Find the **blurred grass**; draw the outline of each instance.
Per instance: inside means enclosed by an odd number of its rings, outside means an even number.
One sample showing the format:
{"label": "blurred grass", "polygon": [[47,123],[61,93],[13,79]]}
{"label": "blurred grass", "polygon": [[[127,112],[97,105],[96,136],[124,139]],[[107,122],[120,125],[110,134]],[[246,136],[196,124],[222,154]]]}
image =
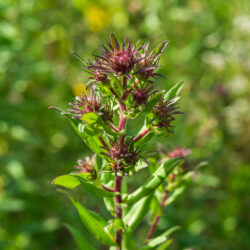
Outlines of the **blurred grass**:
{"label": "blurred grass", "polygon": [[[177,144],[191,148],[196,161],[208,160],[209,164],[203,171],[204,178],[198,178],[177,202],[167,208],[165,217],[160,222],[159,234],[168,225],[183,225],[182,230],[175,234],[175,239],[170,249],[192,248],[197,249],[248,249],[250,244],[249,208],[250,204],[249,131],[250,124],[249,113],[249,71],[250,67],[249,52],[250,26],[249,1],[245,0],[177,1],[110,0],[104,1],[76,0],[39,1],[31,0],[2,0],[0,4],[0,182],[0,248],[5,250],[16,249],[74,249],[75,245],[70,235],[62,225],[63,221],[79,223],[77,214],[70,204],[59,195],[51,184],[53,177],[71,171],[77,159],[90,153],[65,120],[56,113],[46,108],[51,105],[65,108],[75,95],[79,95],[87,81],[87,76],[81,69],[81,65],[68,52],[73,49],[77,51],[85,58],[91,58],[91,54],[106,40],[111,30],[121,39],[124,35],[134,40],[150,41],[153,47],[165,39],[171,40],[161,60],[163,67],[159,70],[168,78],[159,80],[159,88],[168,88],[178,81],[184,80],[185,86],[180,105],[186,114],[177,120],[175,135],[161,141],[165,146]],[[82,198],[92,208],[103,210],[93,198],[84,193]],[[147,233],[145,224],[137,232],[140,239]],[[135,182],[142,181],[138,176]],[[133,188],[133,179],[130,184]]]}

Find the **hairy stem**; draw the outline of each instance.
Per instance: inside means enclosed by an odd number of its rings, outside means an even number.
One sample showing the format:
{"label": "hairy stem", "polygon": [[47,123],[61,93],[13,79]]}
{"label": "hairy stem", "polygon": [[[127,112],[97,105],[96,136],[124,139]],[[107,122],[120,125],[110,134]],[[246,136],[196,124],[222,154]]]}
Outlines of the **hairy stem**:
{"label": "hairy stem", "polygon": [[[115,199],[115,208],[116,218],[118,218],[122,219],[122,210],[121,206],[122,200],[121,195],[116,195],[114,199]],[[114,192],[118,192],[121,193],[122,177],[123,176],[115,176]],[[122,248],[121,249],[122,243],[122,230],[117,230],[116,233],[116,242],[119,247],[116,249],[121,250]]]}
{"label": "hairy stem", "polygon": [[148,133],[152,130],[148,128],[146,129],[139,134],[134,140],[134,142],[136,142],[146,135]]}
{"label": "hairy stem", "polygon": [[[147,241],[149,241],[152,237],[154,233],[158,223],[160,219],[160,215],[157,215],[155,218],[154,222],[153,223],[152,227],[151,227],[147,237]],[[164,211],[165,203],[166,200],[168,195],[168,191],[166,190],[164,194],[161,202],[161,206],[162,212]]]}

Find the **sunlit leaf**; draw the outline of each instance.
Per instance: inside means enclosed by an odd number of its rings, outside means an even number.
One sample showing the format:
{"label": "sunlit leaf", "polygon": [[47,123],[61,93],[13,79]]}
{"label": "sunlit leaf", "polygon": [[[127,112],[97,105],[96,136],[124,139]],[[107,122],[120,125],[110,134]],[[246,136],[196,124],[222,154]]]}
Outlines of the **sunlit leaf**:
{"label": "sunlit leaf", "polygon": [[166,101],[170,99],[178,97],[180,94],[184,85],[184,83],[182,82],[175,84],[172,88],[168,90],[166,94],[164,96],[164,101]]}
{"label": "sunlit leaf", "polygon": [[177,158],[173,159],[171,159],[167,161],[160,165],[160,166],[152,175],[146,182],[145,184],[140,187],[135,191],[127,197],[125,197],[125,202],[129,204],[132,204],[136,202],[142,198],[143,197],[150,194],[152,192],[163,182],[168,175],[173,169],[173,168],[179,164],[181,160]]}
{"label": "sunlit leaf", "polygon": [[83,223],[92,235],[94,236],[103,243],[109,245],[116,245],[115,241],[112,235],[107,231],[104,229],[108,226],[107,225],[106,221],[98,214],[87,209],[76,200],[67,192],[60,190],[60,191],[68,196],[76,208]]}
{"label": "sunlit leaf", "polygon": [[143,198],[133,205],[124,217],[124,221],[125,223],[128,227],[128,232],[130,233],[136,229],[136,228],[141,222],[147,213],[148,212],[150,203],[153,196],[153,194]]}
{"label": "sunlit leaf", "polygon": [[68,224],[64,224],[69,231],[70,231],[74,238],[76,242],[77,246],[79,250],[94,250],[95,248],[91,246],[89,242],[86,240],[85,235],[80,232],[79,230],[72,226]]}
{"label": "sunlit leaf", "polygon": [[62,175],[57,177],[53,180],[53,184],[55,184],[66,188],[73,189],[78,186],[80,185],[80,181],[78,179],[71,175]]}
{"label": "sunlit leaf", "polygon": [[169,235],[173,234],[172,233],[180,228],[179,226],[175,226],[169,229],[159,236],[150,240],[147,244],[147,245],[140,249],[142,250],[155,249],[155,247],[165,242],[169,239]]}

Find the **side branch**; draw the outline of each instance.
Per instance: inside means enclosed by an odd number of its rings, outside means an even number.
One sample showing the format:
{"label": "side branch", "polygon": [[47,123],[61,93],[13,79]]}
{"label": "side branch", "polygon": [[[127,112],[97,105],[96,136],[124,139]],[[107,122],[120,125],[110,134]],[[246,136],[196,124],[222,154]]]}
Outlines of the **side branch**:
{"label": "side branch", "polygon": [[148,128],[146,129],[139,134],[134,140],[134,142],[136,142],[146,135],[148,133],[152,130]]}
{"label": "side branch", "polygon": [[[160,215],[157,215],[149,232],[147,237],[147,241],[149,241],[152,237],[154,233],[158,223],[160,219]],[[168,191],[165,191],[165,192],[162,199],[161,204],[162,213],[164,211],[165,203],[166,200],[168,195]]]}
{"label": "side branch", "polygon": [[120,110],[120,117],[119,130],[121,130],[125,129],[126,123],[126,119],[124,113],[125,110],[126,112],[126,106],[120,101],[119,100]]}

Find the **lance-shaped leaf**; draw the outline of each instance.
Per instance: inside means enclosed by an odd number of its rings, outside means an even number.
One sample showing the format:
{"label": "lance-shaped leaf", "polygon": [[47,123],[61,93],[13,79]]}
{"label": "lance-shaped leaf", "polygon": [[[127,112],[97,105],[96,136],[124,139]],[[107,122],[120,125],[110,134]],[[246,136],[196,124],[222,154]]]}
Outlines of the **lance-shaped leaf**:
{"label": "lance-shaped leaf", "polygon": [[100,117],[98,116],[99,115],[93,112],[88,112],[90,113],[86,113],[82,115],[81,120],[82,120],[88,123],[93,128],[95,132],[101,132],[99,131],[103,128],[102,126]]}
{"label": "lance-shaped leaf", "polygon": [[[141,138],[137,141],[135,142],[135,146],[141,149],[150,139],[154,137],[154,133],[151,131],[148,132]],[[146,119],[145,122],[145,124],[144,125],[138,133],[135,138],[138,136],[142,135],[140,134],[142,133],[147,130],[148,130],[146,123]]]}
{"label": "lance-shaped leaf", "polygon": [[93,112],[88,112],[90,113],[83,114],[81,118],[81,119],[89,124],[93,130],[94,133],[100,133],[104,129],[107,134],[114,136],[120,135],[125,132],[123,131],[121,131],[117,132],[113,131],[105,121],[97,114]]}
{"label": "lance-shaped leaf", "polygon": [[157,59],[162,53],[166,47],[168,45],[169,41],[165,41],[163,42],[151,52],[150,56],[153,56],[154,59]]}
{"label": "lance-shaped leaf", "polygon": [[85,190],[99,197],[113,197],[119,193],[115,192],[111,192],[102,188],[102,187],[97,184],[89,182],[85,180],[80,176],[78,175],[74,175],[74,177],[78,179]]}
{"label": "lance-shaped leaf", "polygon": [[175,84],[172,88],[168,90],[164,96],[164,101],[168,101],[167,100],[175,98],[179,96],[181,92],[184,85],[184,83],[182,82]]}
{"label": "lance-shaped leaf", "polygon": [[66,188],[73,189],[80,185],[80,181],[78,179],[71,175],[63,175],[56,177],[53,181],[52,183]]}
{"label": "lance-shaped leaf", "polygon": [[86,236],[79,231],[79,230],[72,226],[68,224],[64,224],[66,228],[70,231],[76,242],[77,246],[79,250],[94,250],[95,248],[90,245],[90,244],[85,237]]}
{"label": "lance-shaped leaf", "polygon": [[146,104],[146,106],[142,112],[141,114],[151,112],[153,107],[154,107],[154,105],[158,103],[162,97],[163,93],[164,92],[157,92],[157,93],[151,96]]}
{"label": "lance-shaped leaf", "polygon": [[118,194],[114,192],[110,192],[107,190],[103,189],[99,183],[93,183],[85,179],[80,175],[82,174],[75,174],[73,173],[69,175],[64,175],[56,177],[53,181],[53,185],[54,184],[67,188],[72,189],[80,185],[81,184],[84,188],[87,191],[99,197],[113,197]]}
{"label": "lance-shaped leaf", "polygon": [[176,200],[185,190],[187,186],[188,185],[183,185],[181,186],[176,188],[170,195],[167,199],[165,203],[165,207],[166,206],[170,204]]}
{"label": "lance-shaped leaf", "polygon": [[[114,185],[114,174],[109,172],[110,173],[103,173],[101,176],[102,183],[107,187],[113,189]],[[115,217],[115,205],[114,198],[112,197],[104,197],[104,203],[107,209],[113,217],[114,215]]]}
{"label": "lance-shaped leaf", "polygon": [[95,239],[97,239],[103,243],[111,246],[112,245],[116,245],[114,237],[106,230],[107,224],[107,222],[98,214],[87,209],[76,200],[67,192],[63,190],[59,190],[68,196],[76,208],[83,223],[91,234],[97,238]]}
{"label": "lance-shaped leaf", "polygon": [[169,235],[172,234],[172,233],[180,228],[179,226],[175,226],[169,229],[165,232],[159,236],[150,240],[147,244],[147,245],[140,249],[142,250],[155,249],[155,247],[161,244],[166,242],[169,239]]}
{"label": "lance-shaped leaf", "polygon": [[135,174],[141,170],[148,167],[149,166],[148,163],[141,159],[135,164],[137,165],[129,167],[128,167],[123,170],[124,171],[124,175],[128,175],[131,176]]}
{"label": "lance-shaped leaf", "polygon": [[127,213],[124,218],[124,221],[125,223],[128,227],[128,231],[129,233],[133,232],[136,228],[141,222],[143,220],[149,209],[150,203],[153,196],[153,194],[152,194],[143,198],[133,205]]}
{"label": "lance-shaped leaf", "polygon": [[160,166],[152,175],[146,182],[145,184],[140,187],[135,191],[131,194],[126,197],[124,197],[124,201],[128,204],[132,204],[136,202],[142,198],[143,197],[150,194],[151,193],[163,182],[168,175],[173,169],[176,166],[180,163],[181,159],[175,158],[167,161],[160,165]]}
{"label": "lance-shaped leaf", "polygon": [[93,152],[98,153],[99,153],[103,150],[101,148],[102,146],[102,145],[99,139],[94,132],[91,126],[87,124],[79,124],[77,130],[80,136]]}
{"label": "lance-shaped leaf", "polygon": [[63,110],[56,107],[49,107],[50,109],[54,109],[61,113],[63,115],[65,115],[72,126],[77,133],[82,139],[85,143],[92,151],[96,153],[100,153],[102,151],[101,149],[102,145],[98,137],[94,132],[90,125],[86,124],[82,124],[76,119],[72,119],[72,118],[69,112],[63,111]]}
{"label": "lance-shaped leaf", "polygon": [[116,50],[120,50],[120,47],[118,42],[116,38],[112,32],[110,35],[110,40],[112,47],[116,49]]}

